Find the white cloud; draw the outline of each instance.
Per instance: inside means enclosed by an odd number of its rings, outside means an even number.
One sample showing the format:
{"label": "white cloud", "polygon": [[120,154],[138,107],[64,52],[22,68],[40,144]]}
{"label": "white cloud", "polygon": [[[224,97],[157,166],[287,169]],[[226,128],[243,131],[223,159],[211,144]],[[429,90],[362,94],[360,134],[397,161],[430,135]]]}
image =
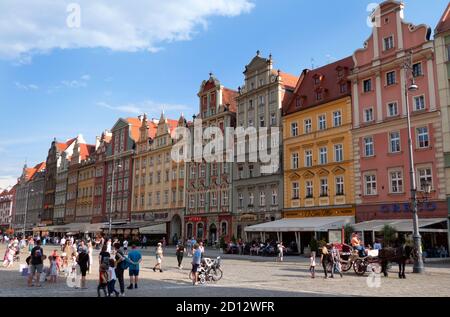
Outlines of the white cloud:
{"label": "white cloud", "polygon": [[84,74],[86,75],[81,76],[81,80],[87,81],[91,79],[90,75],[88,74]]}
{"label": "white cloud", "polygon": [[40,88],[37,85],[33,84],[23,84],[19,82],[16,82],[14,83],[17,88],[24,90],[37,90]]}
{"label": "white cloud", "polygon": [[174,115],[182,113],[181,112],[190,110],[189,106],[178,104],[173,104],[159,103],[149,100],[143,102],[137,103],[130,103],[119,105],[112,105],[108,103],[102,101],[95,104],[98,106],[103,107],[112,110],[132,114],[141,114],[146,113],[156,117],[163,110],[167,113]]}
{"label": "white cloud", "polygon": [[0,189],[5,189],[16,184],[17,182],[17,177],[16,177],[9,175],[0,175]]}
{"label": "white cloud", "polygon": [[132,1],[110,0],[77,0],[80,7],[80,28],[68,27],[67,18],[73,13],[67,12],[67,1],[42,0],[38,1],[20,0],[2,0],[0,15],[0,57],[14,59],[20,63],[28,63],[31,54],[48,52],[56,48],[64,49],[101,47],[110,49],[114,51],[144,51],[155,52],[162,49],[162,44],[174,41],[189,40],[201,28],[206,29],[208,24],[208,18],[215,16],[224,16],[231,17],[250,12],[254,5],[251,0],[216,0],[212,1],[196,0],[140,0]]}
{"label": "white cloud", "polygon": [[86,87],[87,85],[87,81],[89,81],[91,77],[87,74],[80,76],[80,79],[72,80],[65,80],[61,81],[62,85],[63,85],[69,88],[75,88]]}

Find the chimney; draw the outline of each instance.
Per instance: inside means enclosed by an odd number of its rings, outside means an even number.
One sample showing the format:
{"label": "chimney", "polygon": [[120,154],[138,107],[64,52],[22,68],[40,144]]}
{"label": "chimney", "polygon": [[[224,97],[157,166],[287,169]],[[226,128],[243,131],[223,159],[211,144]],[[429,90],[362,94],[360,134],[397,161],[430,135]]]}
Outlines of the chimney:
{"label": "chimney", "polygon": [[96,136],[95,149],[96,150],[99,148],[100,144],[100,136]]}
{"label": "chimney", "polygon": [[144,117],[143,115],[139,115],[138,118],[142,124],[142,122]]}

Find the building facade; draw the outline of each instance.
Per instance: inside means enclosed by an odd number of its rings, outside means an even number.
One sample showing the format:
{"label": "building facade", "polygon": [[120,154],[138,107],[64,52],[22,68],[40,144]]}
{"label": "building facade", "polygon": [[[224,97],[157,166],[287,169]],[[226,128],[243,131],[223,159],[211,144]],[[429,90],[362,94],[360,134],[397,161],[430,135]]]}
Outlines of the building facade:
{"label": "building facade", "polygon": [[28,182],[28,197],[26,215],[26,224],[35,227],[41,224],[41,218],[43,210],[44,189],[46,166],[44,161],[36,166],[36,170],[35,172]]}
{"label": "building facade", "polygon": [[[227,162],[223,159],[215,159],[211,162],[206,162],[202,157],[187,163],[185,175],[187,181],[186,188],[186,212],[184,221],[185,225],[185,238],[195,237],[199,240],[206,240],[210,243],[214,243],[222,237],[227,240],[231,239],[234,234],[232,230],[233,226],[232,219],[232,174],[233,162]],[[209,79],[202,82],[198,95],[199,99],[199,115],[194,117],[194,123],[190,126],[192,141],[193,143],[195,125],[201,121],[201,131],[209,127],[216,127],[223,131],[228,127],[235,127],[236,117],[236,100],[237,92],[224,87],[211,73]],[[191,147],[193,159],[195,144]]]}
{"label": "building facade", "polygon": [[93,206],[93,210],[92,223],[98,223],[107,221],[106,200],[105,194],[106,178],[106,154],[108,146],[110,146],[110,142],[112,135],[108,130],[105,130],[100,137],[97,137],[96,142],[96,149],[93,155],[92,155],[95,161],[95,172],[94,189]]}
{"label": "building facade", "polygon": [[134,168],[132,213],[131,217],[132,221],[152,221],[156,223],[166,222],[166,227],[165,234],[169,242],[176,241],[182,237],[182,219],[184,215],[185,187],[185,170],[184,162],[179,164],[173,161],[171,157],[172,147],[175,141],[173,135],[177,126],[186,127],[186,122],[182,116],[178,121],[167,119],[162,112],[160,119],[148,121],[146,115],[143,116],[139,139],[136,146],[136,153],[134,159]]}
{"label": "building facade", "polygon": [[[313,70],[303,70],[293,96],[283,111],[284,173],[284,218],[307,218],[312,217],[355,216],[355,212],[352,137],[351,133],[352,125],[352,108],[350,92],[350,84],[347,78],[353,66],[353,58],[349,57]],[[308,237],[304,232],[301,242],[301,249],[309,244],[312,237],[312,232]]]}
{"label": "building facade", "polygon": [[11,227],[12,219],[12,214],[14,201],[15,191],[16,190],[15,186],[10,189],[6,189],[1,192],[0,193],[0,230],[2,233],[7,229]]}
{"label": "building facade", "polygon": [[[240,162],[237,158],[240,145],[237,145],[233,173],[233,209],[235,213],[233,219],[233,231],[238,239],[244,237],[244,228],[249,225],[280,219],[282,215],[283,205],[283,198],[282,152],[277,148],[279,155],[278,162],[263,163],[260,157],[255,160],[250,159],[251,143],[246,137],[245,142],[245,162]],[[283,105],[290,97],[298,80],[296,76],[274,70],[271,55],[268,59],[261,57],[258,50],[257,54],[245,68],[244,75],[245,82],[239,89],[239,93],[236,99],[237,103],[237,126],[248,130],[253,129],[260,136],[260,128],[267,128],[269,136],[274,127],[279,129],[278,144],[282,148],[281,110]],[[268,167],[269,164],[274,164],[269,173],[263,171],[262,166]],[[273,144],[268,136],[265,144]]]}
{"label": "building facade", "polygon": [[[445,169],[446,191],[448,217],[447,226],[450,231],[450,4],[449,4],[443,14],[435,30],[434,39],[435,58],[437,77],[438,95],[440,106],[442,125],[442,133]],[[450,235],[448,245],[450,245]]]}
{"label": "building facade", "polygon": [[98,216],[101,214],[94,214],[94,199],[95,177],[95,161],[92,156],[88,156],[83,160],[81,162],[78,171],[77,198],[76,205],[75,218],[75,222],[80,223],[91,223],[93,216]]}
{"label": "building facade", "polygon": [[[354,69],[349,77],[352,82],[353,122],[353,145],[355,157],[355,191],[357,207],[357,222],[375,219],[411,219],[408,147],[408,136],[406,114],[408,101],[411,117],[413,151],[419,198],[425,197],[425,190],[429,184],[432,189],[427,201],[419,206],[419,218],[447,218],[446,189],[444,173],[443,136],[440,106],[438,95],[434,47],[430,38],[431,30],[425,25],[415,25],[405,22],[403,18],[403,4],[396,1],[386,1],[381,4],[376,12],[378,23],[374,25],[372,33],[362,49],[357,50],[353,55]],[[404,66],[409,60],[410,51],[412,54],[411,71],[405,71]],[[413,80],[418,86],[417,91],[408,91]]]}

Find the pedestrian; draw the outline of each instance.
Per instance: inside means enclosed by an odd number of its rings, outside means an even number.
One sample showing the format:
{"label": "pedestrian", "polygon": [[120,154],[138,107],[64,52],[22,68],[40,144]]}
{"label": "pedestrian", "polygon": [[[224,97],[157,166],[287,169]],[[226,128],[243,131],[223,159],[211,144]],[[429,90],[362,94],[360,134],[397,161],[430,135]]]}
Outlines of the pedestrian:
{"label": "pedestrian", "polygon": [[186,251],[184,246],[181,241],[180,241],[177,246],[176,253],[178,265],[178,267],[180,270],[184,267],[182,267],[182,262],[184,255],[185,251]]}
{"label": "pedestrian", "polygon": [[50,283],[56,283],[57,281],[58,269],[56,257],[52,255],[53,256],[49,256],[50,267],[49,272],[50,270]]}
{"label": "pedestrian", "polygon": [[163,252],[162,245],[159,241],[155,250],[156,259],[156,263],[154,267],[153,266],[153,271],[156,272],[157,267],[161,273],[163,272],[161,266],[162,268],[162,264]]}
{"label": "pedestrian", "polygon": [[331,278],[334,278],[334,272],[339,273],[342,279],[343,275],[341,269],[340,256],[339,251],[336,247],[335,245],[332,245],[331,253],[332,267],[331,274]]}
{"label": "pedestrian", "polygon": [[199,249],[199,245],[197,244],[196,243],[193,247],[194,253],[193,251],[192,262],[192,277],[193,285],[197,285],[198,283],[199,268],[201,263],[201,252]]}
{"label": "pedestrian", "polygon": [[12,266],[14,261],[14,256],[16,252],[16,251],[12,244],[10,244],[6,249],[3,265],[3,266],[8,268]]}
{"label": "pedestrian", "polygon": [[142,241],[141,248],[145,248],[146,250],[147,246],[147,239],[145,235],[144,235],[142,239]]}
{"label": "pedestrian", "polygon": [[201,252],[201,258],[203,259],[205,253],[205,249],[203,243],[204,242],[199,242],[199,249]]}
{"label": "pedestrian", "polygon": [[311,278],[315,278],[315,270],[316,262],[315,260],[316,256],[316,252],[314,251],[311,252],[310,261],[310,269],[309,269],[311,273]]}
{"label": "pedestrian", "polygon": [[191,240],[192,239],[188,238],[186,243],[187,249],[187,255],[188,257],[192,256],[192,247]]}
{"label": "pedestrian", "polygon": [[321,263],[324,270],[325,279],[329,278],[328,277],[327,270],[327,265],[329,261],[329,253],[326,245],[324,245],[321,250]]}
{"label": "pedestrian", "polygon": [[162,239],[162,247],[164,251],[166,247],[166,240],[164,236]]}
{"label": "pedestrian", "polygon": [[285,248],[283,245],[283,242],[281,242],[277,245],[277,249],[278,253],[276,261],[283,262],[283,255]]}
{"label": "pedestrian", "polygon": [[41,286],[40,281],[40,274],[42,273],[43,269],[43,262],[45,259],[45,257],[40,241],[37,241],[35,246],[31,251],[30,265],[29,269],[28,286],[30,287],[34,286],[33,281],[34,277],[36,277],[36,286],[39,287]]}
{"label": "pedestrian", "polygon": [[132,249],[128,255],[128,259],[130,260],[129,271],[130,280],[130,284],[127,289],[133,289],[133,278],[134,280],[134,289],[138,288],[138,280],[140,264],[142,259],[142,256],[140,252],[136,249],[136,245],[132,244]]}
{"label": "pedestrian", "polygon": [[101,264],[100,267],[99,286],[98,284],[97,291],[98,297],[101,297],[100,292],[100,290],[103,290],[105,297],[107,296],[107,289],[106,291],[108,284],[108,266],[104,265],[106,264]]}
{"label": "pedestrian", "polygon": [[31,252],[35,245],[34,246],[34,241],[31,237],[29,238],[28,249],[28,250],[31,255]]}
{"label": "pedestrian", "polygon": [[101,264],[105,264],[109,265],[109,261],[111,256],[109,252],[107,252],[107,247],[108,246],[104,245],[103,246],[100,253],[99,254],[99,267]]}
{"label": "pedestrian", "polygon": [[[115,283],[117,278],[115,272],[115,263],[114,259],[109,259],[108,270],[108,296],[110,297],[113,292],[117,298],[119,296],[119,292],[115,289]],[[105,248],[106,250],[106,246],[104,246]]]}
{"label": "pedestrian", "polygon": [[111,253],[112,249],[112,243],[111,239],[108,239],[107,244],[106,242],[107,250],[105,250],[109,253]]}
{"label": "pedestrian", "polygon": [[86,248],[80,248],[81,253],[79,253],[76,261],[80,268],[81,276],[81,287],[82,289],[86,289],[86,274],[88,270],[90,265],[89,260],[89,256],[87,252]]}
{"label": "pedestrian", "polygon": [[126,259],[123,253],[120,249],[121,248],[120,243],[116,243],[115,245],[114,243],[115,254],[115,258],[116,266],[115,270],[116,276],[119,282],[120,290],[120,296],[124,296],[125,292],[124,279],[124,271],[126,268]]}
{"label": "pedestrian", "polygon": [[373,249],[376,250],[381,250],[382,248],[382,246],[379,240],[377,238],[376,241],[374,244]]}
{"label": "pedestrian", "polygon": [[88,270],[88,274],[92,273],[91,272],[91,266],[93,263],[93,246],[91,241],[89,240],[87,244],[88,254],[89,258],[89,262],[90,264]]}
{"label": "pedestrian", "polygon": [[123,243],[124,255],[127,255],[128,253],[128,243],[127,239],[124,239]]}

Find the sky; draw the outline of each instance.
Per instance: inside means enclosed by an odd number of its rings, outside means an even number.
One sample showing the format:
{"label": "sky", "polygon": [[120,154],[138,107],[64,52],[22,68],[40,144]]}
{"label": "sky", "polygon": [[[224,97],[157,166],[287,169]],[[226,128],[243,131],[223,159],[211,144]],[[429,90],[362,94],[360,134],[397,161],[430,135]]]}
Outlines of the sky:
{"label": "sky", "polygon": [[[45,160],[53,137],[62,142],[81,133],[89,144],[95,143],[95,137],[113,126],[118,118],[134,116],[144,112],[151,118],[159,118],[162,109],[169,118],[176,119],[183,113],[189,120],[198,110],[197,94],[202,81],[208,79],[210,71],[226,87],[235,89],[243,83],[243,70],[259,49],[263,56],[273,55],[274,67],[298,76],[304,68],[318,67],[350,55],[364,43],[371,33],[366,19],[375,0],[316,1],[302,0],[139,0],[130,1],[110,0],[60,0],[0,0],[0,189],[14,184],[20,175],[25,161],[30,167]],[[417,24],[426,24],[434,29],[448,2],[444,0],[405,0],[405,20]]]}

